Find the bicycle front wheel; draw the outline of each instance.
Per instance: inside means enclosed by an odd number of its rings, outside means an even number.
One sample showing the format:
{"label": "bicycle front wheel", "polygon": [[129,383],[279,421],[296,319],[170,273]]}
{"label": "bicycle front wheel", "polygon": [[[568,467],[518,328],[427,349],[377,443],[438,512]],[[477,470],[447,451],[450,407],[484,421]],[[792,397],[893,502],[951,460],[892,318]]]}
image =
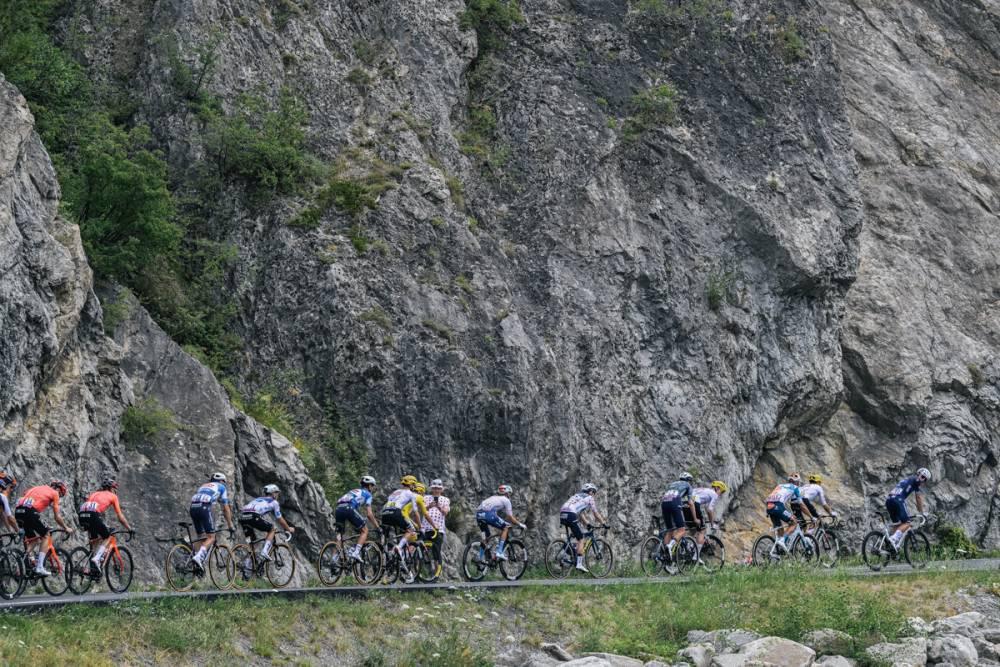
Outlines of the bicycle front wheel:
{"label": "bicycle front wheel", "polygon": [[931,559],[931,548],[929,540],[925,534],[920,530],[915,531],[911,529],[905,536],[903,551],[906,560],[914,569],[923,569],[928,565]]}
{"label": "bicycle front wheel", "polygon": [[791,549],[792,561],[800,565],[815,565],[819,563],[819,547],[816,540],[813,536],[802,534],[793,542]]}
{"label": "bicycle front wheel", "polygon": [[598,538],[594,538],[586,550],[584,556],[585,565],[592,577],[599,578],[605,578],[612,572],[614,564],[614,557],[612,548],[610,544]]}
{"label": "bicycle front wheel", "polygon": [[352,571],[357,582],[363,585],[372,585],[378,581],[382,574],[383,568],[383,555],[381,550],[376,544],[366,543],[361,548],[360,553],[362,558],[361,562],[354,562]]}
{"label": "bicycle front wheel", "polygon": [[323,546],[317,561],[317,573],[321,582],[327,586],[333,586],[337,584],[343,575],[345,569],[345,554],[336,541],[330,541]]}
{"label": "bicycle front wheel", "polygon": [[66,592],[69,582],[69,568],[70,559],[69,554],[63,549],[60,548],[55,550],[55,555],[49,550],[45,561],[46,567],[51,573],[51,575],[42,579],[42,584],[47,593],[53,596],[59,596]]}
{"label": "bicycle front wheel", "polygon": [[468,544],[463,552],[462,563],[462,573],[466,580],[471,581],[479,581],[484,578],[488,568],[485,562],[486,555],[485,548],[480,541],[475,541]]}
{"label": "bicycle front wheel", "polygon": [[234,568],[231,551],[228,546],[215,543],[212,551],[206,559],[206,564],[211,580],[218,590],[225,590],[231,587],[233,583],[234,573]]}
{"label": "bicycle front wheel", "polygon": [[761,535],[754,543],[752,550],[752,564],[759,567],[769,567],[775,562],[771,555],[775,547],[775,538],[770,535]]}
{"label": "bicycle front wheel", "polygon": [[167,583],[174,591],[185,592],[192,588],[194,580],[194,566],[191,547],[186,544],[178,544],[171,548],[166,557],[164,567]]}
{"label": "bicycle front wheel", "polygon": [[515,581],[520,579],[526,571],[528,564],[528,551],[522,541],[518,539],[508,540],[505,550],[507,556],[507,560],[501,560],[499,566],[500,571],[507,580],[511,581]]}
{"label": "bicycle front wheel", "polygon": [[724,545],[720,539],[713,535],[707,535],[701,549],[701,561],[706,571],[712,573],[720,571],[723,568],[725,560],[725,549]]}
{"label": "bicycle front wheel", "polygon": [[105,567],[105,576],[110,590],[116,593],[123,593],[127,591],[133,579],[133,561],[132,556],[128,549],[123,546],[118,546],[116,552],[109,553]]}
{"label": "bicycle front wheel", "polygon": [[20,588],[20,583],[23,577],[23,564],[16,551],[0,553],[0,595],[3,599],[10,600],[17,596]]}
{"label": "bicycle front wheel", "polygon": [[559,579],[567,577],[575,564],[575,553],[571,551],[571,546],[564,540],[553,540],[547,547],[545,553],[545,563],[546,569],[551,577]]}
{"label": "bicycle front wheel", "polygon": [[862,544],[862,558],[866,565],[873,571],[879,571],[888,564],[890,557],[890,553],[891,545],[887,544],[888,539],[883,531],[871,531],[865,537]]}
{"label": "bicycle front wheel", "polygon": [[267,563],[265,573],[268,580],[275,588],[284,588],[290,583],[294,576],[296,565],[290,548],[284,544],[275,544],[270,552],[271,560]]}
{"label": "bicycle front wheel", "polygon": [[686,535],[678,541],[675,553],[675,565],[677,569],[677,573],[681,574],[687,571],[697,563],[698,556],[697,553],[697,544],[692,537]]}
{"label": "bicycle front wheel", "polygon": [[91,550],[87,547],[80,546],[76,548],[70,553],[69,566],[69,579],[68,584],[70,589],[74,594],[82,595],[89,591],[93,583],[94,579],[91,575],[90,569],[92,566],[90,559]]}
{"label": "bicycle front wheel", "polygon": [[417,576],[417,580],[423,583],[432,583],[436,581],[438,577],[437,566],[433,558],[432,547],[425,543],[421,542],[414,553],[415,559],[414,565]]}
{"label": "bicycle front wheel", "polygon": [[820,535],[817,541],[820,551],[820,564],[827,568],[833,568],[837,563],[840,551],[840,544],[836,534],[830,531],[824,530]]}
{"label": "bicycle front wheel", "polygon": [[242,590],[249,587],[256,573],[256,559],[253,550],[249,545],[240,543],[234,546],[232,550],[231,556],[233,567],[233,585],[235,589]]}
{"label": "bicycle front wheel", "polygon": [[662,540],[657,537],[651,536],[645,539],[640,548],[640,567],[642,571],[647,577],[651,577],[663,570],[662,550]]}

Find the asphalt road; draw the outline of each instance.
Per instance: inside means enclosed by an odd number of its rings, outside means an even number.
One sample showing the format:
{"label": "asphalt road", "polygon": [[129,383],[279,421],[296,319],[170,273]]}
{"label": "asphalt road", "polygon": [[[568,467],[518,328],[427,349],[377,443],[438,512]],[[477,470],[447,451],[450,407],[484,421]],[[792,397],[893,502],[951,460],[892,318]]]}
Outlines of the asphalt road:
{"label": "asphalt road", "polygon": [[[25,596],[11,601],[0,600],[0,610],[13,612],[60,608],[75,605],[110,605],[123,602],[175,598],[191,598],[214,599],[243,595],[258,597],[279,596],[292,599],[310,596],[331,596],[362,597],[386,591],[410,592],[482,590],[499,590],[528,586],[554,587],[656,584],[671,585],[695,581],[702,577],[645,577],[594,579],[572,576],[567,579],[527,579],[515,582],[505,581],[466,582],[462,581],[440,583],[365,587],[361,586],[310,587],[301,588],[233,590],[225,591],[209,590],[180,593],[169,591],[130,592],[125,594],[98,593],[76,596],[69,592],[59,597],[40,595]],[[816,569],[817,576],[844,573],[854,576],[894,576],[939,571],[1000,570],[1000,559],[969,559],[932,562],[926,569],[916,570],[905,564],[893,564],[879,572],[874,572],[863,566],[844,567],[831,570]]]}

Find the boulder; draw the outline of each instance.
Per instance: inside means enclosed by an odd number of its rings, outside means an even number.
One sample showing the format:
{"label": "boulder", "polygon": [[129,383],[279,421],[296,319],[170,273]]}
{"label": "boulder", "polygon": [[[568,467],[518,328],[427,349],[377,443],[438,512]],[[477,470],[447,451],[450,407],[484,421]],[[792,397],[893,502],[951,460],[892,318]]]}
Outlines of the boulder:
{"label": "boulder", "polygon": [[[596,655],[592,655],[575,659],[568,662],[560,662],[559,665],[569,667],[617,667],[610,662],[602,657]],[[642,663],[637,660],[637,664],[641,667]]]}
{"label": "boulder", "polygon": [[560,645],[553,643],[542,643],[540,648],[544,653],[557,660],[563,662],[567,662],[573,660],[573,656],[562,647]]}
{"label": "boulder", "polygon": [[660,661],[655,660],[653,661],[649,661],[644,663],[643,667],[670,667],[672,666]]}
{"label": "boulder", "polygon": [[920,617],[911,617],[906,620],[902,633],[903,636],[914,637],[927,637],[932,631],[932,625]]}
{"label": "boulder", "polygon": [[982,633],[985,640],[994,644],[1000,644],[1000,627],[990,626],[982,629]]}
{"label": "boulder", "polygon": [[973,637],[972,641],[978,653],[980,660],[986,659],[993,660],[1000,660],[1000,647],[982,637]]}
{"label": "boulder", "polygon": [[[566,662],[560,661],[553,658],[547,654],[541,653],[532,653],[527,659],[514,663],[522,667],[554,667],[569,664]],[[502,665],[511,664],[509,660],[502,661],[498,659],[497,663]]]}
{"label": "boulder", "polygon": [[927,653],[927,658],[932,664],[949,663],[955,667],[975,667],[979,659],[978,652],[972,640],[965,636],[957,634],[950,634],[936,637],[930,642]]}
{"label": "boulder", "polygon": [[[604,653],[587,653],[580,659],[589,658],[596,658],[605,661],[611,667],[644,667],[643,661],[634,658],[612,654]],[[567,665],[576,665],[578,659],[565,663]]]}
{"label": "boulder", "polygon": [[748,661],[746,657],[738,654],[722,654],[714,657],[711,663],[711,667],[746,667]]}
{"label": "boulder", "polygon": [[712,663],[712,658],[715,656],[716,652],[712,644],[702,643],[691,645],[677,652],[678,658],[686,661],[695,667],[709,667]]}
{"label": "boulder", "polygon": [[841,631],[830,629],[821,629],[805,633],[801,639],[801,643],[813,649],[817,655],[837,655],[849,652],[853,647],[854,642],[851,636]]}
{"label": "boulder", "polygon": [[927,663],[927,649],[928,641],[924,638],[906,638],[897,643],[880,643],[866,649],[866,655],[873,660],[883,661],[894,667],[924,667]]}
{"label": "boulder", "polygon": [[841,656],[825,656],[814,662],[814,667],[857,667],[857,662],[851,659]]}
{"label": "boulder", "polygon": [[756,661],[772,664],[776,667],[810,667],[815,659],[815,651],[808,647],[793,641],[778,637],[765,637],[743,645],[738,653],[746,658],[747,662]]}
{"label": "boulder", "polygon": [[969,636],[972,632],[980,629],[984,624],[985,616],[978,612],[968,612],[935,621],[931,625],[931,635],[958,634]]}
{"label": "boulder", "polygon": [[736,652],[744,645],[761,638],[760,634],[744,629],[722,629],[711,632],[699,631],[689,631],[687,635],[688,644],[708,644],[713,646],[717,654],[730,653]]}

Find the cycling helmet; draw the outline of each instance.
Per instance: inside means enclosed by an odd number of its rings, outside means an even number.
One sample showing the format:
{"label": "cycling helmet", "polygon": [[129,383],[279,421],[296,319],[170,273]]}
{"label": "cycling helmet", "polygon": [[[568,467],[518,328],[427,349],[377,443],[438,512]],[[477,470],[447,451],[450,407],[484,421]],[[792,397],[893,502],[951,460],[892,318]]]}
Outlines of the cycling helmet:
{"label": "cycling helmet", "polygon": [[797,473],[792,473],[787,476],[787,481],[796,485],[801,485],[801,476]]}
{"label": "cycling helmet", "polygon": [[376,485],[376,481],[373,477],[369,475],[364,475],[361,480],[361,485],[365,486],[367,485],[374,486]]}
{"label": "cycling helmet", "polygon": [[216,472],[211,475],[211,481],[220,482],[226,482],[226,477],[224,473],[220,472]]}
{"label": "cycling helmet", "polygon": [[413,491],[418,494],[422,494],[426,493],[426,487],[422,482],[417,482],[413,487]]}
{"label": "cycling helmet", "polygon": [[435,489],[439,489],[443,490],[445,488],[442,480],[438,478],[431,481],[430,489],[434,490]]}
{"label": "cycling helmet", "polygon": [[406,475],[401,478],[400,483],[403,486],[411,486],[415,485],[418,481],[415,476],[411,475]]}
{"label": "cycling helmet", "polygon": [[922,481],[928,481],[931,479],[931,475],[930,471],[926,468],[921,468],[917,470],[916,475],[922,479]]}
{"label": "cycling helmet", "polygon": [[103,490],[115,490],[119,488],[119,484],[117,483],[116,479],[112,477],[109,477],[102,480],[100,487]]}
{"label": "cycling helmet", "polygon": [[807,479],[810,484],[822,484],[822,476],[817,473],[810,473]]}
{"label": "cycling helmet", "polygon": [[511,495],[513,490],[511,486],[506,484],[501,484],[498,488],[498,493],[506,495]]}
{"label": "cycling helmet", "polygon": [[280,490],[278,486],[274,484],[267,484],[263,489],[264,495],[271,495],[279,492]]}
{"label": "cycling helmet", "polygon": [[591,483],[586,483],[582,485],[581,492],[586,493],[597,492],[598,488],[597,486]]}
{"label": "cycling helmet", "polygon": [[679,480],[689,482],[693,481],[693,475],[690,473],[685,471],[680,474],[678,478]]}
{"label": "cycling helmet", "polygon": [[54,479],[50,482],[49,486],[58,491],[60,497],[65,496],[67,492],[68,488],[65,482],[58,479]]}
{"label": "cycling helmet", "polygon": [[712,482],[710,486],[714,489],[721,494],[727,492],[728,488],[727,484],[722,481],[717,480]]}
{"label": "cycling helmet", "polygon": [[17,484],[17,479],[11,474],[4,471],[0,471],[0,490],[4,490],[6,489],[15,487]]}

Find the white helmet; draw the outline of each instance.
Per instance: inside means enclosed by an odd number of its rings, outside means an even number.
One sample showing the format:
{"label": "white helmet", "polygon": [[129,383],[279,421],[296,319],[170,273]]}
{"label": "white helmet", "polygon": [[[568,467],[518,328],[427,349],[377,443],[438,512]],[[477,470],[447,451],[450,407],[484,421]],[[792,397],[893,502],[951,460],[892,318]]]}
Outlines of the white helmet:
{"label": "white helmet", "polygon": [[797,473],[792,473],[788,475],[787,480],[789,482],[796,485],[801,485],[801,479],[800,475],[796,472]]}
{"label": "white helmet", "polygon": [[931,475],[930,471],[926,468],[921,468],[917,470],[916,475],[921,478],[925,481],[929,481],[931,479]]}
{"label": "white helmet", "polygon": [[211,480],[217,482],[226,482],[226,477],[224,473],[220,472],[216,472],[211,475]]}
{"label": "white helmet", "polygon": [[361,485],[369,485],[374,486],[376,485],[376,481],[373,477],[369,475],[364,475],[361,480]]}
{"label": "white helmet", "polygon": [[271,495],[279,492],[279,487],[274,484],[269,484],[264,487],[263,491],[264,495]]}
{"label": "white helmet", "polygon": [[586,483],[582,485],[582,492],[586,493],[593,492],[597,492],[598,489],[597,486],[591,483]]}
{"label": "white helmet", "polygon": [[498,493],[506,495],[511,495],[513,490],[511,486],[506,484],[501,484],[498,488]]}
{"label": "white helmet", "polygon": [[441,479],[437,478],[432,481],[430,485],[430,489],[445,489],[444,485]]}
{"label": "white helmet", "polygon": [[693,475],[690,473],[685,471],[680,474],[678,478],[679,480],[689,482],[693,481]]}

